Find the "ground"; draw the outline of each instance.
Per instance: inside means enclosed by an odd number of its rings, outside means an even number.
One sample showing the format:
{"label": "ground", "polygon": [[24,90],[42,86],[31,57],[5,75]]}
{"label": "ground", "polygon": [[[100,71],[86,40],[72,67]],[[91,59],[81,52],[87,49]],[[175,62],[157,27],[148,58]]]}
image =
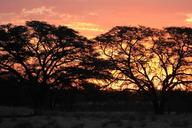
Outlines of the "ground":
{"label": "ground", "polygon": [[33,110],[25,108],[22,108],[0,107],[0,128],[192,128],[192,114],[186,114],[188,113],[183,114],[171,113],[163,115],[154,115],[153,113],[145,112],[141,113],[135,112],[59,112],[49,111],[45,112],[41,115],[35,116],[33,116]]}

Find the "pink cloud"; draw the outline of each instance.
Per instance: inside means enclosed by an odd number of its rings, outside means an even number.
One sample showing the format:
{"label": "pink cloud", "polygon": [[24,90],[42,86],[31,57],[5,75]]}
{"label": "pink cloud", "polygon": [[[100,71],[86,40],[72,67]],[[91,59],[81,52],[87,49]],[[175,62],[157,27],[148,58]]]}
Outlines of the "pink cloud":
{"label": "pink cloud", "polygon": [[186,15],[188,17],[185,19],[186,23],[191,24],[192,24],[192,13],[190,13]]}
{"label": "pink cloud", "polygon": [[53,11],[54,7],[45,8],[47,7],[43,6],[40,6],[42,7],[34,8],[33,8],[29,10],[24,8],[23,10],[22,8],[22,13],[26,15],[39,15],[46,14],[50,15],[54,15],[57,14]]}
{"label": "pink cloud", "polygon": [[0,13],[0,22],[1,24],[6,23],[23,24],[25,21],[30,20],[42,20],[54,23],[54,24],[58,24],[62,22],[67,22],[72,21],[78,19],[78,16],[72,15],[68,13],[60,13],[55,10],[54,11],[54,7],[50,7],[40,6],[42,7],[38,7],[30,9],[23,8],[20,12],[16,13],[14,12],[4,13]]}
{"label": "pink cloud", "polygon": [[[39,7],[28,9],[24,8],[18,13],[11,12],[9,13],[0,13],[0,24],[12,23],[15,24],[23,24],[27,21],[31,20],[35,20],[46,21],[53,24],[60,25],[64,25],[72,28],[78,31],[88,37],[91,37],[96,34],[103,32],[104,30],[100,25],[89,22],[82,21],[84,20],[84,17],[68,13],[61,13],[55,10],[55,7],[49,7],[41,6]],[[95,12],[91,12],[86,15],[96,16],[98,14]]]}

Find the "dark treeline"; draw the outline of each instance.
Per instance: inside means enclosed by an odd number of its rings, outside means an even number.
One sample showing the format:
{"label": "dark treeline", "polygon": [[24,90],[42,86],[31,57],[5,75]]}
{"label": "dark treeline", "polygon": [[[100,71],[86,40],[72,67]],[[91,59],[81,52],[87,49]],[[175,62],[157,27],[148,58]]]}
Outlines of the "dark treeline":
{"label": "dark treeline", "polygon": [[[12,81],[6,80],[1,80],[0,101],[1,101],[0,105],[7,106],[13,106],[17,107],[22,106],[33,108],[36,107],[46,110],[69,111],[128,111],[147,112],[151,112],[152,106],[149,99],[144,95],[133,92],[126,90],[122,91],[112,90],[99,90],[95,91],[85,90],[64,90],[60,89],[54,90],[50,90],[45,97],[43,104],[42,103],[38,103],[36,98],[40,98],[40,93],[37,88],[31,88],[28,86],[20,84],[22,83],[17,83],[17,81],[11,80]],[[170,92],[167,99],[167,103],[165,111],[168,113],[170,112],[187,113],[192,112],[191,108],[192,106],[192,92],[187,92],[178,90]]]}
{"label": "dark treeline", "polygon": [[[154,109],[154,113],[161,114],[165,111],[178,111],[183,110],[190,111],[191,102],[192,68],[192,28],[182,27],[167,27],[162,30],[141,26],[135,27],[119,26],[115,27],[108,32],[99,36],[94,39],[90,40],[82,36],[76,31],[65,26],[56,26],[40,21],[29,21],[24,25],[18,25],[8,24],[0,26],[0,105],[23,106],[28,106],[37,109],[83,110],[92,110],[96,109],[105,110],[137,110],[144,111]],[[109,89],[115,84],[119,85],[119,90]]]}

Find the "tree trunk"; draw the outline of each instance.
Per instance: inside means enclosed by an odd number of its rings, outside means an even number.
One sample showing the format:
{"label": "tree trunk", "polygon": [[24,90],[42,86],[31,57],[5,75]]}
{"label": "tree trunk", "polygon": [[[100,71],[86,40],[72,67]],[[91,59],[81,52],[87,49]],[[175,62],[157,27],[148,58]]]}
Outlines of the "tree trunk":
{"label": "tree trunk", "polygon": [[154,110],[154,113],[160,115],[160,114],[164,114],[164,100],[162,99],[160,100],[154,100],[152,101]]}
{"label": "tree trunk", "polygon": [[159,107],[160,109],[160,113],[163,114],[164,114],[165,110],[165,102],[164,98],[162,98],[159,103],[160,103]]}

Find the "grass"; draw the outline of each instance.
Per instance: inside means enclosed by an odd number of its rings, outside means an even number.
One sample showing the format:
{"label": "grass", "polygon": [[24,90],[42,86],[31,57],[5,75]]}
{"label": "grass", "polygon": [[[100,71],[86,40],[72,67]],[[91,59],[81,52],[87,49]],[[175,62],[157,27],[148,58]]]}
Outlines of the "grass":
{"label": "grass", "polygon": [[34,128],[33,124],[29,122],[21,122],[17,124],[13,127],[16,128]]}
{"label": "grass", "polygon": [[125,128],[135,128],[131,125],[130,125]]}
{"label": "grass", "polygon": [[176,127],[180,127],[185,128],[189,127],[190,124],[188,120],[175,120],[171,122],[170,125],[171,127],[175,128]]}
{"label": "grass", "polygon": [[47,120],[48,118],[47,123],[40,127],[41,128],[64,128],[60,126],[55,119],[54,119],[49,116],[48,115]]}
{"label": "grass", "polygon": [[4,119],[0,118],[0,124],[4,121],[2,120]]}
{"label": "grass", "polygon": [[162,115],[158,116],[150,113],[146,114],[139,113],[133,112],[97,112],[73,112],[68,112],[57,115],[43,115],[31,117],[18,118],[14,117],[4,118],[0,118],[0,128],[5,128],[3,127],[10,128],[87,128],[89,125],[89,128],[93,127],[94,128],[141,128],[154,127],[159,126],[167,128],[192,128],[191,118],[192,118],[191,114],[174,115],[170,114]]}
{"label": "grass", "polygon": [[81,123],[77,124],[73,125],[75,126],[71,126],[71,128],[84,128],[85,124],[84,123]]}
{"label": "grass", "polygon": [[153,115],[149,117],[149,118],[151,122],[155,122],[159,120],[158,119],[157,116]]}
{"label": "grass", "polygon": [[136,117],[133,115],[128,115],[128,120],[131,121],[136,121]]}
{"label": "grass", "polygon": [[140,121],[145,121],[146,119],[147,118],[143,115],[139,115],[137,120]]}
{"label": "grass", "polygon": [[142,122],[138,125],[141,127],[146,127],[147,125],[147,123],[146,122]]}
{"label": "grass", "polygon": [[102,125],[103,128],[108,126],[109,125],[114,125],[118,127],[122,127],[123,125],[122,121],[120,120],[111,120],[104,122]]}

